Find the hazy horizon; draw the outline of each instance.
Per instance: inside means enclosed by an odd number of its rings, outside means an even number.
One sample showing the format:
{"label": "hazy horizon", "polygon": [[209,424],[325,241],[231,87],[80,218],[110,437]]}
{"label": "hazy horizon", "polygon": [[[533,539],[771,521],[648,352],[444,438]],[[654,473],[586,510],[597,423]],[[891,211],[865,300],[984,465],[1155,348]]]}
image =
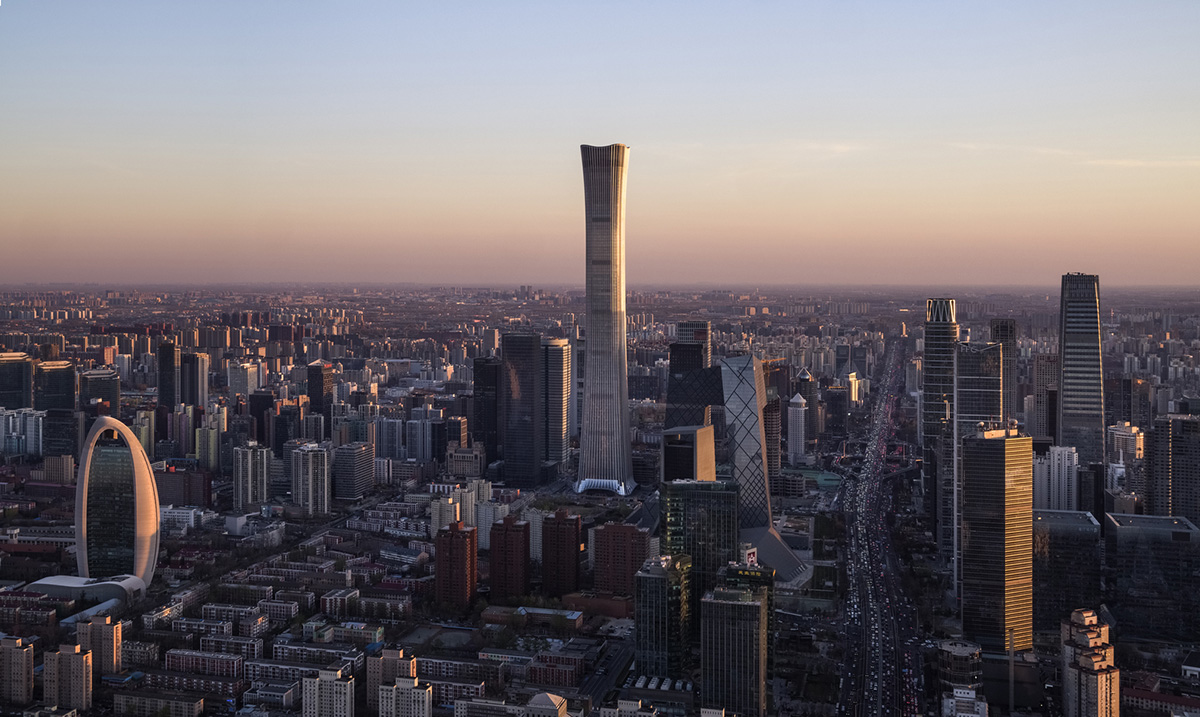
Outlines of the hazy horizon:
{"label": "hazy horizon", "polygon": [[1055,287],[1067,271],[1099,273],[1103,287],[1195,286],[1200,256],[1200,97],[1194,87],[1200,64],[1200,4],[1179,2],[970,5],[946,2],[816,5],[614,4],[601,13],[559,4],[431,6],[370,2],[342,5],[217,1],[200,4],[8,0],[0,11],[0,212],[0,283],[215,284],[326,282],[583,286],[584,226],[579,144],[630,144],[627,226],[629,286],[992,286]]}

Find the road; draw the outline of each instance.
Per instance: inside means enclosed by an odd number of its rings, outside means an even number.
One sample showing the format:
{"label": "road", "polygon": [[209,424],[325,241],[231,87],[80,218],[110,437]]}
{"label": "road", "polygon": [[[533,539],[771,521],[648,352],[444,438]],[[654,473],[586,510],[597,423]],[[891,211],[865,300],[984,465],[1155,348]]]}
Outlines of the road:
{"label": "road", "polygon": [[864,453],[858,471],[844,479],[839,497],[849,532],[846,557],[848,583],[845,628],[846,657],[842,675],[838,712],[841,717],[921,715],[921,671],[916,610],[903,594],[886,518],[892,503],[886,459],[888,441],[893,436],[895,403],[901,371],[902,348],[896,343],[890,344],[877,380],[878,387],[870,425],[866,433]]}

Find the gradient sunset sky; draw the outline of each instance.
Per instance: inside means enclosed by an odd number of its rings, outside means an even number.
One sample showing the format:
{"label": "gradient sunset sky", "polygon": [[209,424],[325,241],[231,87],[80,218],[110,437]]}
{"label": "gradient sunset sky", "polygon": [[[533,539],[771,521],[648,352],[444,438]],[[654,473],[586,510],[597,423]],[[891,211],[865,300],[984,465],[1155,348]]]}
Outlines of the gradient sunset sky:
{"label": "gradient sunset sky", "polygon": [[521,3],[5,0],[0,5],[0,282],[418,281],[466,285],[583,283],[583,200],[579,144],[630,144],[626,271],[630,284],[1055,284],[1064,271],[1099,272],[1103,285],[1198,283],[1200,265],[1200,2]]}

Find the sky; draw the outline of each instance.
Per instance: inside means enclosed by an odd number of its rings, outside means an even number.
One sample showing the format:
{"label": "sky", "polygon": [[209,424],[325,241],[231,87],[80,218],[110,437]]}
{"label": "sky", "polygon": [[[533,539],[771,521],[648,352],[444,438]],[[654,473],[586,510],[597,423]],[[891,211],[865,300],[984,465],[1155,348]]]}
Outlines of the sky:
{"label": "sky", "polygon": [[583,283],[584,231],[580,144],[625,143],[631,147],[627,203],[627,274],[629,285],[1054,285],[1067,270],[1099,273],[1103,285],[1197,285],[1200,255],[1200,3],[1194,2],[555,2],[410,2],[1,0],[0,5],[0,284],[47,282],[423,282],[468,285]]}

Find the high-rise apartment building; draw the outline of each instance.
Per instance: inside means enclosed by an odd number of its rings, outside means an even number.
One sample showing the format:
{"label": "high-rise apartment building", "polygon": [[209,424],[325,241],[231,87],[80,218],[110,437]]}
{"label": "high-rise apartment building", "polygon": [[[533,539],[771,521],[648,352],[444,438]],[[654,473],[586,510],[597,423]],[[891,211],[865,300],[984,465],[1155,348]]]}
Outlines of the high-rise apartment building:
{"label": "high-rise apartment building", "polygon": [[493,602],[524,596],[530,594],[530,523],[512,514],[490,524],[490,576],[491,598]]}
{"label": "high-rise apartment building", "polygon": [[964,636],[988,650],[1002,651],[1008,648],[1010,629],[1015,650],[1032,649],[1032,438],[1017,435],[1016,429],[983,430],[974,437],[964,437],[962,446],[963,480],[961,607]]}
{"label": "high-rise apartment building", "polygon": [[158,556],[160,511],[157,489],[148,458],[136,436],[121,421],[105,416],[97,419],[85,442],[79,463],[76,491],[76,551],[78,574],[84,577],[106,577],[125,574],[135,575],[149,585],[153,578]]}
{"label": "high-rise apartment building", "polygon": [[477,529],[457,521],[439,529],[436,536],[435,592],[438,604],[452,610],[467,611],[474,600],[477,582]]}
{"label": "high-rise apartment building", "polygon": [[32,700],[34,684],[33,676],[34,662],[33,647],[28,640],[18,637],[5,637],[0,640],[0,703],[16,706],[28,705]]}
{"label": "high-rise apartment building", "polygon": [[636,525],[610,522],[596,528],[593,535],[594,585],[597,592],[615,595],[632,596],[634,592],[634,577],[651,554],[651,537],[648,529]]}
{"label": "high-rise apartment building", "polygon": [[295,447],[291,452],[290,456],[292,491],[292,502],[304,509],[307,515],[324,515],[330,513],[331,495],[331,467],[332,449],[328,443],[305,443]]}
{"label": "high-rise apartment building", "polygon": [[1065,446],[1051,446],[1045,455],[1035,456],[1033,477],[1034,483],[1034,510],[1079,511],[1079,461],[1075,448]]}
{"label": "high-rise apartment building", "polygon": [[582,517],[561,508],[553,514],[544,517],[541,532],[543,576],[543,590],[547,596],[556,597],[575,592],[579,589],[579,565],[582,541]]}
{"label": "high-rise apartment building", "polygon": [[91,651],[94,676],[98,679],[104,675],[119,674],[122,670],[122,624],[120,620],[115,620],[110,616],[95,616],[77,624],[77,641],[83,651]]}
{"label": "high-rise apartment building", "polygon": [[506,483],[525,488],[532,488],[542,483],[542,462],[545,455],[545,424],[546,414],[544,360],[541,335],[533,333],[509,333],[502,336],[501,349],[500,437],[504,459],[504,475]]}
{"label": "high-rise apartment building", "polygon": [[1115,649],[1109,639],[1109,626],[1101,621],[1092,609],[1075,609],[1061,624],[1061,670],[1063,687],[1062,710],[1064,717],[1120,717],[1120,671],[1115,665]]}
{"label": "high-rise apartment building", "polygon": [[270,449],[251,440],[247,445],[235,447],[233,452],[234,492],[234,511],[253,510],[270,499],[270,475],[272,456]]}
{"label": "high-rise apartment building", "polygon": [[302,683],[302,700],[303,717],[355,717],[355,683],[348,667],[338,669],[321,669],[316,677],[304,677]]}
{"label": "high-rise apartment building", "polygon": [[1157,418],[1145,441],[1146,467],[1147,512],[1156,515],[1185,517],[1194,524],[1200,524],[1200,416],[1186,415],[1170,415]]}
{"label": "high-rise apartment building", "polygon": [[586,327],[584,387],[578,475],[575,488],[578,493],[597,488],[627,496],[634,489],[628,396],[628,379],[626,339],[625,238],[625,207],[628,149],[625,145],[615,144],[604,147],[582,146],[586,229]]}
{"label": "high-rise apartment building", "polygon": [[45,653],[43,660],[43,701],[47,704],[69,709],[84,711],[91,709],[93,681],[92,654],[77,645],[60,645],[58,651]]}
{"label": "high-rise apartment building", "polygon": [[208,401],[208,391],[210,359],[206,353],[188,353],[181,356],[179,378],[180,402],[204,408]]}
{"label": "high-rise apartment building", "polygon": [[701,671],[700,688],[701,706],[711,708],[722,708],[746,717],[765,717],[768,713],[768,643],[773,637],[769,632],[768,600],[765,589],[719,587],[707,593],[701,601],[700,626],[700,641]]}
{"label": "high-rise apartment building", "polygon": [[377,653],[366,657],[366,690],[368,714],[377,714],[379,707],[380,687],[395,684],[398,678],[415,678],[417,674],[416,658],[410,655],[406,656],[403,649],[394,649],[384,648]]}
{"label": "high-rise apartment building", "polygon": [[1060,365],[1058,439],[1055,444],[1076,447],[1082,464],[1103,462],[1105,433],[1098,276],[1078,273],[1063,275],[1060,302],[1059,347]]}
{"label": "high-rise apartment building", "polygon": [[635,644],[635,659],[642,674],[677,679],[686,677],[689,669],[692,638],[692,600],[689,592],[691,585],[690,577],[691,559],[685,555],[674,555],[649,558],[636,574],[634,600]]}
{"label": "high-rise apartment building", "polygon": [[428,683],[420,683],[416,677],[398,678],[390,685],[380,686],[378,697],[379,717],[431,717],[433,708],[432,685]]}
{"label": "high-rise apartment building", "polygon": [[542,366],[542,392],[544,410],[543,427],[543,461],[565,467],[570,458],[570,410],[572,399],[572,349],[567,339],[542,338],[543,361]]}
{"label": "high-rise apartment building", "polygon": [[956,316],[955,300],[947,298],[927,299],[923,358],[920,433],[927,495],[933,498],[932,510],[939,548],[949,563],[953,560],[955,507],[953,485],[953,445],[953,434],[955,379],[955,364],[959,332]]}

